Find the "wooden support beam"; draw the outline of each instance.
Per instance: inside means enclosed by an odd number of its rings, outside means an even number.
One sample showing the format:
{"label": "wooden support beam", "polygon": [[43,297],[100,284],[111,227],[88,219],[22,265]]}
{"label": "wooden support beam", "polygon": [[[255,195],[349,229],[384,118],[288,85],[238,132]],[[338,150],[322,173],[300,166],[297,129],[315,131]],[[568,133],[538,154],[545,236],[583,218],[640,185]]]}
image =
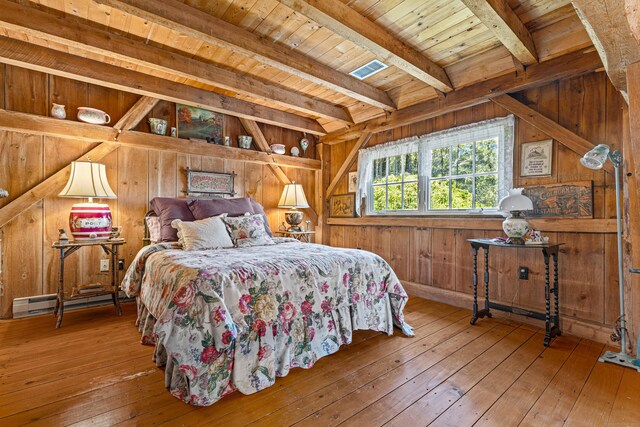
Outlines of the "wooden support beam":
{"label": "wooden support beam", "polygon": [[63,121],[47,117],[4,110],[0,110],[0,129],[39,135],[52,136],[92,142],[102,141],[107,142],[112,142],[116,140],[122,145],[188,154],[201,155],[232,160],[238,160],[262,164],[276,164],[287,167],[314,170],[321,170],[321,162],[315,159],[299,158],[288,156],[282,156],[276,161],[268,154],[256,151],[186,140],[134,131],[122,131],[119,135],[117,130],[109,127],[94,125],[67,120]]}
{"label": "wooden support beam", "polygon": [[626,68],[630,64],[640,61],[640,44],[631,36],[632,32],[630,22],[625,14],[625,2],[620,0],[571,0],[577,13],[600,56],[609,77],[614,86],[620,91],[628,102]]}
{"label": "wooden support beam", "polygon": [[42,39],[54,42],[52,48],[90,51],[118,61],[123,61],[201,83],[274,103],[286,108],[292,108],[307,114],[353,123],[348,112],[341,107],[300,93],[266,83],[247,75],[241,75],[232,71],[144,43],[90,26],[67,18],[54,15],[6,0],[0,0],[0,27],[24,34],[35,39]]}
{"label": "wooden support beam", "polygon": [[373,119],[326,135],[320,140],[328,145],[340,143],[358,138],[361,133],[366,132],[376,133],[382,132],[421,121],[488,101],[490,97],[501,94],[523,90],[543,85],[552,81],[591,72],[603,66],[597,53],[591,49],[576,52],[547,61],[529,66],[523,73],[506,75],[487,80],[449,93],[444,99],[433,99],[392,112],[385,116]]}
{"label": "wooden support beam", "polygon": [[135,128],[140,122],[155,106],[159,101],[159,99],[145,96],[142,96],[134,105],[130,110],[125,113],[122,118],[112,127],[117,130],[129,130]]}
{"label": "wooden support beam", "polygon": [[[577,154],[581,156],[596,146],[594,144],[583,138],[527,106],[509,95],[501,95],[491,98],[493,102],[511,112],[522,120],[535,127],[557,141]],[[606,162],[604,169],[613,173],[613,168],[610,162]]]}
{"label": "wooden support beam", "polygon": [[188,36],[254,59],[268,65],[356,99],[367,104],[388,110],[395,110],[395,105],[384,91],[375,88],[355,78],[340,72],[297,51],[289,49],[266,38],[252,33],[202,11],[175,0],[95,0],[99,3],[141,18],[147,21],[170,29]]}
{"label": "wooden support beam", "polygon": [[369,50],[389,65],[393,65],[420,80],[443,92],[450,92],[453,87],[444,69],[437,65],[423,54],[404,43],[384,27],[368,19],[339,0],[279,0],[279,2],[300,13],[357,45]]}
{"label": "wooden support beam", "polygon": [[[275,161],[275,156],[271,152],[270,147],[266,138],[256,122],[245,119],[240,119],[242,125],[249,134],[252,135],[254,141],[259,150],[271,156]],[[290,184],[291,182],[279,165],[270,163],[268,165],[274,174],[283,185]],[[309,207],[310,208],[303,209],[316,225],[319,217],[313,208]]]}
{"label": "wooden support beam", "polygon": [[340,181],[347,173],[358,158],[358,151],[365,146],[369,141],[372,135],[371,133],[363,133],[358,139],[347,156],[345,160],[339,169],[337,173],[329,185],[326,192],[325,198],[328,199],[334,194],[336,188]]}
{"label": "wooden support beam", "polygon": [[[69,165],[59,171],[31,189],[27,191],[0,209],[0,227],[2,227],[18,215],[46,196],[56,193],[62,189],[68,180],[71,166]],[[89,158],[93,161],[99,161],[118,147],[118,144],[111,142],[104,142],[77,159],[80,160]]]}
{"label": "wooden support beam", "polygon": [[194,87],[144,74],[134,71],[56,51],[24,42],[0,36],[0,62],[86,82],[115,89],[203,108],[238,117],[248,118],[261,122],[318,135],[326,134],[324,129],[314,120],[248,102]]}
{"label": "wooden support beam", "polygon": [[476,17],[492,31],[498,40],[521,62],[526,65],[537,63],[538,59],[533,39],[530,33],[520,19],[513,11],[506,0],[461,0],[473,12]]}

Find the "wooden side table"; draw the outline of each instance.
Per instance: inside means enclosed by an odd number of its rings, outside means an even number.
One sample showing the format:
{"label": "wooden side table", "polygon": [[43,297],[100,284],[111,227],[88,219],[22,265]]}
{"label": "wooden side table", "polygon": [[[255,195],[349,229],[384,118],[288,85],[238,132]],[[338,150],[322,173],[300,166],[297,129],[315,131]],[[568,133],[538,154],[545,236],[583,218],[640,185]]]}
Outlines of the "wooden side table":
{"label": "wooden side table", "polygon": [[[554,337],[561,335],[558,302],[558,261],[559,247],[563,244],[546,244],[524,245],[507,244],[502,242],[497,242],[490,239],[468,239],[471,245],[473,256],[473,313],[470,323],[475,324],[477,318],[492,317],[490,308],[539,319],[545,321],[545,332],[544,345],[548,346]],[[490,302],[489,297],[489,250],[490,246],[512,249],[524,248],[541,250],[544,257],[545,269],[545,314],[521,308]],[[477,255],[480,248],[484,249],[484,267],[485,305],[483,309],[478,310],[477,293],[478,278]],[[550,271],[550,259],[553,259],[553,288],[551,288]],[[554,296],[554,313],[551,315],[551,303],[550,296],[552,292]]]}
{"label": "wooden side table", "polygon": [[101,289],[94,292],[90,292],[71,296],[65,299],[70,300],[95,297],[98,296],[111,294],[113,299],[113,303],[116,308],[117,314],[121,315],[122,313],[118,297],[117,268],[118,251],[119,247],[127,242],[123,240],[104,240],[102,241],[71,241],[68,243],[63,243],[55,242],[52,246],[52,248],[59,250],[59,260],[58,287],[56,303],[54,310],[54,316],[58,316],[56,325],[56,329],[60,327],[63,318],[65,297],[64,292],[64,267],[65,259],[73,253],[83,247],[100,246],[106,254],[110,255],[111,279],[111,289]]}
{"label": "wooden side table", "polygon": [[276,234],[280,235],[283,237],[287,237],[294,238],[302,242],[309,243],[310,243],[310,240],[311,236],[315,234],[315,231],[301,231],[297,232],[283,231],[276,231]]}

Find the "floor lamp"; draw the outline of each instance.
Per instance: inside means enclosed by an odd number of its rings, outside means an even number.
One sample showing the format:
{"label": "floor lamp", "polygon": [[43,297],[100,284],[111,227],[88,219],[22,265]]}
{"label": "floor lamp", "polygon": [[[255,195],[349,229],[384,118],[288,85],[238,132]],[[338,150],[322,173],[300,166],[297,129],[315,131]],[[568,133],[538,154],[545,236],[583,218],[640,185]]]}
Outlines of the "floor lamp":
{"label": "floor lamp", "polygon": [[621,344],[621,352],[616,352],[608,351],[598,359],[601,362],[609,362],[640,370],[637,360],[627,353],[627,345],[628,333],[626,326],[624,299],[624,276],[622,240],[622,230],[620,196],[621,187],[620,180],[620,166],[622,162],[622,155],[618,150],[610,151],[610,147],[604,144],[600,144],[588,152],[580,159],[580,163],[587,168],[594,170],[601,169],[606,162],[607,158],[611,160],[614,166],[616,201],[617,240],[618,262],[619,286],[620,310],[620,317],[618,318],[620,325],[619,332],[616,330],[612,336],[612,340],[620,340]]}

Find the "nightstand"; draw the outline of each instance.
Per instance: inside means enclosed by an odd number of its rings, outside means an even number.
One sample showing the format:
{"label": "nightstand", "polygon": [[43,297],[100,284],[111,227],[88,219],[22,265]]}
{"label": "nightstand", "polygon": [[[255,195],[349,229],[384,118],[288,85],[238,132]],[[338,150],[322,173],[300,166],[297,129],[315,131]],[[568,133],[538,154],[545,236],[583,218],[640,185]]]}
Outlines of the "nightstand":
{"label": "nightstand", "polygon": [[107,295],[111,295],[118,315],[122,314],[118,296],[118,275],[117,270],[118,248],[127,242],[123,239],[116,240],[88,241],[71,241],[67,243],[54,242],[52,248],[59,250],[59,262],[58,285],[56,304],[54,310],[54,316],[58,316],[56,325],[56,329],[60,327],[63,318],[65,297],[64,292],[64,269],[65,259],[72,254],[83,247],[100,246],[106,254],[110,255],[111,284],[108,286],[104,285],[99,288],[80,288],[77,292],[66,298],[66,300],[72,300]]}
{"label": "nightstand", "polygon": [[275,233],[283,237],[287,237],[294,238],[302,242],[309,243],[310,243],[310,240],[311,236],[315,234],[315,231],[301,231],[297,232],[283,231],[276,231]]}

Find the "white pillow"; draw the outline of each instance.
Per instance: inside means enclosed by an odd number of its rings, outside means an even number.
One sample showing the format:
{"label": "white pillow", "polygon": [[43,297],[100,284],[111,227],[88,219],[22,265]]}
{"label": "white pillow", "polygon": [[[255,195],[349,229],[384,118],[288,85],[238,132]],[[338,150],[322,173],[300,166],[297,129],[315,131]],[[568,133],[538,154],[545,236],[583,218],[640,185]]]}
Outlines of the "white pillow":
{"label": "white pillow", "polygon": [[149,216],[145,218],[145,219],[149,233],[149,239],[152,244],[157,243],[161,241],[161,225],[159,217],[155,216]]}
{"label": "white pillow", "polygon": [[226,214],[221,215],[199,220],[188,222],[176,219],[171,222],[171,226],[177,229],[180,243],[182,244],[184,249],[188,251],[224,248],[230,248],[234,246],[223,220]]}

